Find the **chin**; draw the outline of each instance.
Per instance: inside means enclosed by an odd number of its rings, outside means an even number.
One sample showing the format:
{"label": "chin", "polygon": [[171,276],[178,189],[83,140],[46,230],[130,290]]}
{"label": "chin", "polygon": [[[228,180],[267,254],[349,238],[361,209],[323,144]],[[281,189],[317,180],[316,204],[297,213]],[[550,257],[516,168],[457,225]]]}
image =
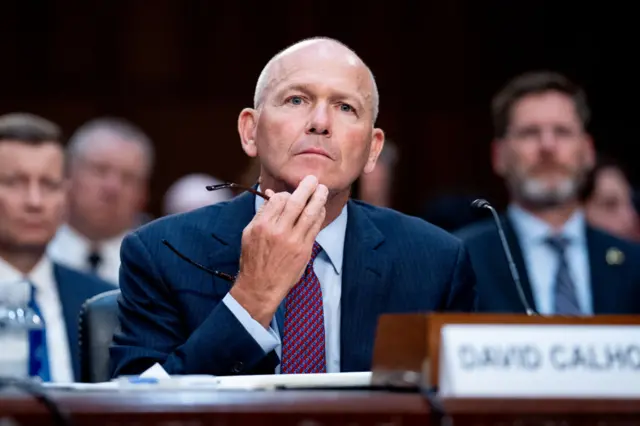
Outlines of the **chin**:
{"label": "chin", "polygon": [[319,179],[320,183],[326,184],[326,177],[331,175],[329,171],[325,167],[313,166],[307,166],[303,167],[297,167],[293,169],[288,170],[283,173],[283,179],[288,185],[292,185],[297,187],[302,180],[307,176],[312,175]]}
{"label": "chin", "polygon": [[18,240],[17,245],[24,248],[31,249],[40,249],[46,246],[53,237],[54,236],[48,233],[46,235],[42,234],[37,235],[33,233],[28,234],[22,234]]}

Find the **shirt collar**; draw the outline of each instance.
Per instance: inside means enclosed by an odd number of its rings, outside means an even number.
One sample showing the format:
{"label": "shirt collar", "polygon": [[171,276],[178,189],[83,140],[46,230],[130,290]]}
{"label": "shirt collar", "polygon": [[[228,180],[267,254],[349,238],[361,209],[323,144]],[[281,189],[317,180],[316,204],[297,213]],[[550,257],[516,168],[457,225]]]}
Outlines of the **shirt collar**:
{"label": "shirt collar", "polygon": [[47,291],[53,280],[53,265],[50,259],[45,254],[28,274],[24,274],[18,270],[2,258],[0,258],[0,287],[8,286],[13,284],[17,284],[26,281],[34,285],[38,290]]}
{"label": "shirt collar", "polygon": [[[348,215],[347,205],[345,204],[339,216],[319,232],[316,240],[326,254],[336,273],[340,274],[342,269],[344,250],[344,245]],[[255,201],[254,206],[256,212],[262,206],[265,200],[259,196],[255,196]]]}
{"label": "shirt collar", "polygon": [[95,244],[83,235],[67,224],[64,224],[59,227],[56,237],[59,241],[60,246],[66,249],[69,247],[78,247],[82,252],[89,253],[94,249],[116,247],[118,248],[127,232]]}
{"label": "shirt collar", "polygon": [[[550,225],[515,204],[510,204],[508,208],[507,214],[519,236],[522,240],[528,243],[539,243],[544,242],[545,238],[556,234]],[[583,210],[577,209],[574,213],[564,225],[560,233],[569,239],[570,243],[584,243],[585,239],[585,231],[586,223]]]}

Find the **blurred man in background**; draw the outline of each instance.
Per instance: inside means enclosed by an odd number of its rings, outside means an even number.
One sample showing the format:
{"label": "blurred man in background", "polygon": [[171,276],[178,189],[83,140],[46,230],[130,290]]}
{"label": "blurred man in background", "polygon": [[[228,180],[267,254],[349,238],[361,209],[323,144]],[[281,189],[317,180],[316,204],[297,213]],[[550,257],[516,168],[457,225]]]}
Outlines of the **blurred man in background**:
{"label": "blurred man in background", "polygon": [[[43,118],[29,114],[8,114],[0,118],[0,304],[23,297],[26,288],[25,302],[43,319],[45,336],[40,347],[30,349],[42,355],[39,359],[39,369],[30,373],[40,377],[45,381],[69,382],[79,380],[78,333],[78,316],[84,300],[114,287],[99,279],[67,268],[53,262],[45,255],[46,248],[62,221],[68,182],[65,178],[65,162],[60,130],[57,125]],[[9,351],[13,349],[3,346],[0,350]]]}
{"label": "blurred man in background", "polygon": [[581,191],[595,160],[594,146],[586,128],[591,114],[584,91],[562,75],[544,71],[520,76],[511,81],[494,98],[492,108],[495,132],[492,158],[494,171],[506,181],[510,197],[510,205],[503,220],[506,235],[513,252],[514,259],[521,276],[525,301],[521,300],[504,255],[497,230],[492,220],[472,225],[458,233],[469,249],[478,282],[479,307],[480,311],[523,312],[525,304],[542,314],[575,315],[608,314],[640,314],[640,264],[635,260],[640,258],[640,246],[595,229],[587,224],[582,206]]}
{"label": "blurred man in background", "polygon": [[67,223],[61,227],[50,247],[50,255],[59,262],[80,270],[93,272],[116,285],[118,281],[120,258],[119,254],[121,241],[128,232],[137,226],[140,215],[146,204],[148,195],[148,186],[154,163],[154,147],[146,134],[132,123],[116,118],[100,118],[88,122],[79,128],[71,138],[68,147],[70,183]]}
{"label": "blurred man in background", "polygon": [[634,204],[632,188],[626,173],[620,163],[610,158],[602,157],[597,162],[595,167],[589,175],[584,191],[585,209],[587,221],[594,226],[622,238],[640,241],[640,229],[638,213]]}
{"label": "blurred man in background", "polygon": [[206,190],[206,186],[211,185],[215,185],[225,183],[212,176],[204,174],[191,174],[182,177],[172,184],[165,194],[163,201],[163,214],[168,215],[186,212],[202,207],[229,200],[234,196],[233,192],[229,189],[219,190],[211,192]]}

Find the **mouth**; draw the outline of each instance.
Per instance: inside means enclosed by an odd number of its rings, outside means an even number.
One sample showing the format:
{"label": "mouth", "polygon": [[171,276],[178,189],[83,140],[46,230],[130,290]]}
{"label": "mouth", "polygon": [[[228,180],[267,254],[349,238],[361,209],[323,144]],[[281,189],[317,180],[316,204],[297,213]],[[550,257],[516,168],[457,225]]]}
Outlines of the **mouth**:
{"label": "mouth", "polygon": [[20,223],[20,227],[24,230],[39,230],[47,227],[47,223],[43,221],[24,221]]}
{"label": "mouth", "polygon": [[316,155],[323,156],[327,158],[332,159],[330,155],[324,150],[320,148],[311,147],[304,150],[299,153],[298,155]]}

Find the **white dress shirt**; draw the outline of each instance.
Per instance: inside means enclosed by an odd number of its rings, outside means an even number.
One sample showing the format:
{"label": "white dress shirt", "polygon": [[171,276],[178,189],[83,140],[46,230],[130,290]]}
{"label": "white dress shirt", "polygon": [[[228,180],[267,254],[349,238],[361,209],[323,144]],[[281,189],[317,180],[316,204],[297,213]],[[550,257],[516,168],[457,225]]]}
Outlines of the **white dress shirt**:
{"label": "white dress shirt", "polygon": [[27,281],[35,286],[35,297],[45,323],[47,340],[48,355],[50,367],[51,380],[55,382],[74,382],[74,377],[66,326],[53,270],[53,265],[48,256],[44,256],[28,275],[24,275],[0,257],[0,294],[8,294],[12,293],[12,287],[19,289],[17,285]]}
{"label": "white dress shirt", "polygon": [[[48,246],[48,254],[51,259],[70,268],[84,272],[91,273],[91,268],[88,259],[92,251],[92,243],[85,237],[68,225],[65,224],[59,228],[54,238]],[[126,233],[100,243],[97,248],[101,257],[101,261],[95,273],[103,279],[117,286],[119,285],[120,253],[120,247]]]}
{"label": "white dress shirt", "polygon": [[[556,275],[559,265],[559,259],[556,251],[544,241],[555,233],[548,224],[514,204],[509,206],[507,214],[518,237],[537,309],[542,314],[547,315],[554,314],[554,290]],[[588,252],[586,237],[586,226],[584,214],[580,209],[565,223],[560,233],[570,239],[565,253],[571,277],[575,286],[578,301],[583,314],[589,315],[593,313]]]}
{"label": "white dress shirt", "polygon": [[[322,291],[324,314],[326,363],[328,373],[340,372],[340,303],[341,295],[343,255],[348,213],[346,204],[339,216],[327,226],[320,231],[316,239],[322,249],[314,261],[313,267],[321,286]],[[228,293],[223,300],[226,305],[267,354],[274,349],[281,359],[282,345],[278,330],[278,326],[275,316],[268,330],[252,318],[249,313]],[[256,212],[265,201],[260,197],[256,196],[255,206]],[[280,373],[279,365],[274,373]]]}

